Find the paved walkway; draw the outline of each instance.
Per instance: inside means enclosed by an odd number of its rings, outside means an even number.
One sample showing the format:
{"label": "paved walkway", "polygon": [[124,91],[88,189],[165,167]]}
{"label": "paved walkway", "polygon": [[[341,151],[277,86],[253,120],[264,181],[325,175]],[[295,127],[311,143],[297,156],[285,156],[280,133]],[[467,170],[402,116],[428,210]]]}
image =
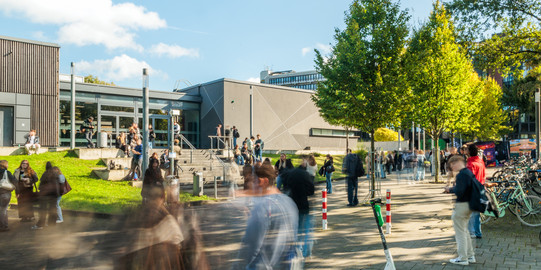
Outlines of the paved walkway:
{"label": "paved walkway", "polygon": [[[478,264],[465,267],[449,264],[448,259],[456,257],[456,248],[451,221],[452,195],[441,194],[443,184],[419,184],[411,185],[404,181],[398,185],[394,174],[382,184],[382,193],[389,187],[392,191],[393,201],[392,205],[393,221],[392,235],[386,236],[397,269],[541,269],[541,245],[539,241],[540,228],[525,227],[511,214],[483,226],[483,239],[475,241]],[[31,223],[19,223],[14,210],[9,210],[11,231],[0,234],[0,269],[112,269],[116,251],[126,244],[126,233],[121,220],[66,216],[64,224],[38,231],[30,231]],[[385,258],[373,215],[370,207],[346,207],[345,181],[336,181],[334,185],[334,193],[328,196],[329,230],[321,231],[320,191],[323,186],[317,186],[318,194],[313,198],[316,224],[315,237],[317,241],[311,258],[307,260],[306,269],[384,269]],[[209,204],[191,208],[198,213],[206,252],[213,269],[229,269],[236,258],[240,240],[244,231],[247,214],[246,201],[242,199],[232,201]],[[365,179],[360,186],[360,199],[364,196],[368,187]]]}

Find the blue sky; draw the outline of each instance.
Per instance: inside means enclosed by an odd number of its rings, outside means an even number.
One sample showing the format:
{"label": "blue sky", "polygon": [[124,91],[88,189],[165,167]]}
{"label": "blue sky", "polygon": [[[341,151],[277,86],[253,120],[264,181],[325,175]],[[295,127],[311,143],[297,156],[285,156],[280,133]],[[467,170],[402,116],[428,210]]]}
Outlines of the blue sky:
{"label": "blue sky", "polygon": [[[69,74],[71,61],[75,63],[77,75],[95,75],[102,79],[126,87],[141,87],[141,71],[144,66],[150,69],[150,89],[171,91],[179,80],[182,88],[188,83],[197,84],[225,77],[234,79],[257,81],[260,72],[267,67],[273,70],[292,70],[300,71],[314,69],[314,47],[325,51],[333,41],[334,27],[344,28],[344,13],[352,1],[339,0],[257,1],[240,0],[220,1],[179,1],[165,0],[161,1],[61,0],[0,0],[0,35],[56,43],[60,45],[60,73]],[[400,5],[411,10],[413,25],[428,18],[433,0],[402,0]]]}

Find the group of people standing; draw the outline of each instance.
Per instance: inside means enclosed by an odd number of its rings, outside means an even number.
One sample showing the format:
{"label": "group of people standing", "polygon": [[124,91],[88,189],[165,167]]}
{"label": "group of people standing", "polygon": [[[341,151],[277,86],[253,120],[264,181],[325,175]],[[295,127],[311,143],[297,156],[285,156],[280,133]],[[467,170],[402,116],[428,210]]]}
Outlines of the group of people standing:
{"label": "group of people standing", "polygon": [[259,161],[263,161],[263,156],[264,142],[262,139],[260,134],[257,134],[257,139],[252,136],[249,138],[246,137],[242,143],[242,146],[239,146],[234,140],[234,155],[235,161],[238,165],[253,164]]}
{"label": "group of people standing", "polygon": [[[17,197],[19,218],[21,222],[31,222],[35,220],[34,213],[34,205],[39,203],[39,218],[37,222],[31,229],[38,230],[46,226],[64,222],[60,203],[63,195],[69,192],[71,189],[65,177],[58,167],[53,167],[51,163],[47,161],[45,171],[38,180],[37,174],[30,165],[28,160],[23,160],[13,174],[8,169],[8,162],[5,160],[0,160],[0,231],[5,231],[9,230],[8,224],[7,211],[13,190]],[[37,185],[39,180],[39,188]]]}

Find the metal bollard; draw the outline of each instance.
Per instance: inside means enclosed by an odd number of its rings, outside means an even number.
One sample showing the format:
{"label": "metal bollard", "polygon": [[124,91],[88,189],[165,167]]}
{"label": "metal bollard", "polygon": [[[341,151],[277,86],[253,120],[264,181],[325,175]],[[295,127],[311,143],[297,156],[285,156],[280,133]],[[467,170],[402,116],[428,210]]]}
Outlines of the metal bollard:
{"label": "metal bollard", "polygon": [[325,230],[327,229],[327,224],[328,226],[327,219],[327,191],[328,190],[324,189],[322,191],[322,229]]}
{"label": "metal bollard", "polygon": [[392,228],[391,221],[391,190],[389,189],[387,189],[386,194],[386,234],[391,234],[391,226]]}

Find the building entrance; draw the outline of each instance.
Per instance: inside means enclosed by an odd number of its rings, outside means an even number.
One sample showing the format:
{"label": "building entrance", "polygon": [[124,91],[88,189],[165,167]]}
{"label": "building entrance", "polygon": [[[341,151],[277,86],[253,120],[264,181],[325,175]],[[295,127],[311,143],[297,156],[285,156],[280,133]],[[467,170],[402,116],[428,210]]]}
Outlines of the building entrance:
{"label": "building entrance", "polygon": [[14,123],[13,119],[14,119],[13,107],[0,106],[0,146],[13,146],[14,142]]}

